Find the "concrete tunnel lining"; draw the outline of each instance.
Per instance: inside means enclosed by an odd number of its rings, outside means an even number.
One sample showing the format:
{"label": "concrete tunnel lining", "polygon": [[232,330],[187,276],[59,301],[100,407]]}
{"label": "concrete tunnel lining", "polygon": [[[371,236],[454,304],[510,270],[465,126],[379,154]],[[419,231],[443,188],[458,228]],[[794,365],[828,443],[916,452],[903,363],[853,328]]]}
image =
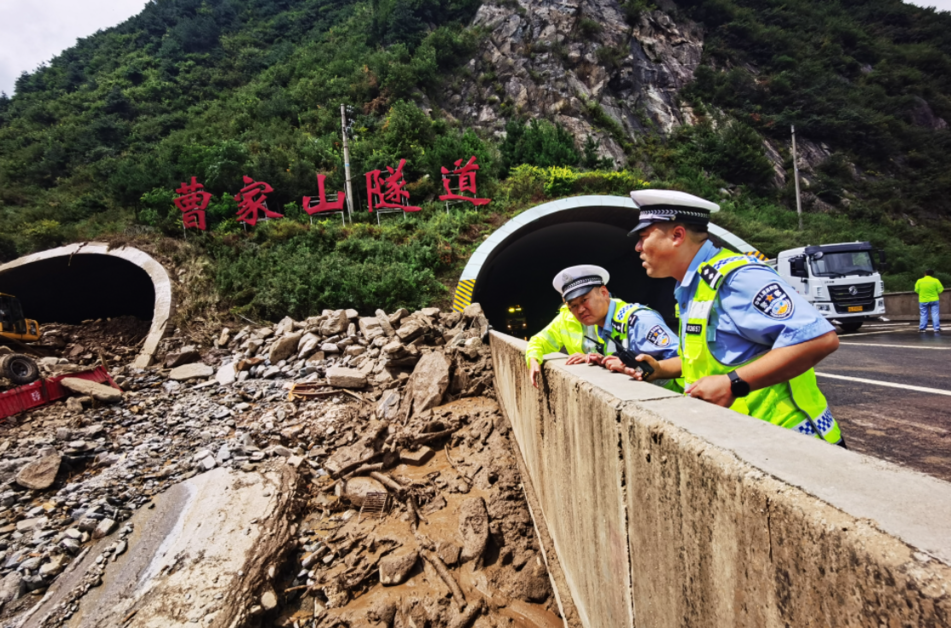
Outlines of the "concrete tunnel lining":
{"label": "concrete tunnel lining", "polygon": [[[655,308],[672,324],[674,317],[673,280],[648,278],[635,249],[636,241],[626,235],[637,224],[638,212],[629,196],[586,195],[557,200],[534,207],[516,216],[496,231],[473,253],[462,274],[456,290],[453,307],[459,312],[472,302],[480,303],[493,327],[504,331],[507,308],[513,305],[522,305],[528,324],[527,335],[536,333],[550,321],[561,305],[561,300],[551,286],[552,277],[561,269],[576,264],[589,263],[603,266],[611,273],[610,290],[615,297]],[[740,252],[762,257],[756,249],[730,232],[711,223],[710,232],[717,244]]]}
{"label": "concrete tunnel lining", "polygon": [[[111,248],[107,243],[90,242],[74,244],[27,255],[0,266],[0,291],[7,291],[17,296],[18,287],[34,298],[38,312],[31,312],[26,301],[24,305],[26,317],[37,319],[42,327],[44,320],[39,314],[48,314],[56,299],[75,300],[87,283],[56,288],[56,278],[50,275],[69,269],[76,272],[96,275],[96,282],[106,284],[107,290],[124,291],[116,297],[124,302],[114,315],[132,315],[141,318],[151,317],[151,326],[139,354],[133,363],[134,368],[145,368],[150,364],[167,325],[171,313],[172,299],[171,279],[161,264],[145,252],[131,247]],[[72,319],[104,318],[108,303],[82,303],[57,322],[80,322]],[[148,290],[145,280],[151,284],[151,305],[147,308]],[[38,289],[47,288],[47,294],[39,294]]]}

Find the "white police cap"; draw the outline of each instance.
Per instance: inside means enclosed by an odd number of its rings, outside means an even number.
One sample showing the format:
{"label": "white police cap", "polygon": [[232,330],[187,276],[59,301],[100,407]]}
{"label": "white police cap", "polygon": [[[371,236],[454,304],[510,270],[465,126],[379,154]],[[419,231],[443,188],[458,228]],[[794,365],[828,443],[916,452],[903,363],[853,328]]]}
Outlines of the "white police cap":
{"label": "white police cap", "polygon": [[581,296],[596,287],[604,285],[609,281],[610,276],[607,270],[601,267],[593,265],[577,265],[565,269],[559,272],[553,280],[553,286],[562,296],[565,301]]}
{"label": "white police cap", "polygon": [[639,221],[636,227],[629,232],[629,236],[634,236],[641,230],[653,224],[660,222],[679,222],[706,225],[709,221],[711,213],[719,211],[719,205],[688,193],[671,190],[664,190],[644,189],[630,192],[630,195],[636,207],[640,210]]}

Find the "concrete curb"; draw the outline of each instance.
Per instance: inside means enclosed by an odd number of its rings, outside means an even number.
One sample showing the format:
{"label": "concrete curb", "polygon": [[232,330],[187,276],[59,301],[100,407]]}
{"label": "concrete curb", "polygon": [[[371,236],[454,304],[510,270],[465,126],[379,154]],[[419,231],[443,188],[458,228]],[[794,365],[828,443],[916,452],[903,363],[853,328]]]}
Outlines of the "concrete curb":
{"label": "concrete curb", "polygon": [[491,342],[500,402],[509,418],[539,506],[549,532],[567,584],[561,598],[572,597],[584,626],[646,626],[951,625],[951,484],[888,463],[841,449],[742,415],[589,366],[565,366],[562,359],[546,361],[542,390],[532,389],[524,363],[524,341],[493,332]]}

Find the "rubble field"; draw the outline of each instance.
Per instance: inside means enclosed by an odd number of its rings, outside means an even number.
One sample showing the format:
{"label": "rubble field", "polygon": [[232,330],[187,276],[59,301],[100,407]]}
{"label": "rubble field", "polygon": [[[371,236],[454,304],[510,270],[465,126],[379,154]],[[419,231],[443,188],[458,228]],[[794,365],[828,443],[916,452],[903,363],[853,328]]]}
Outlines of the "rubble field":
{"label": "rubble field", "polygon": [[523,626],[545,628],[564,625],[524,496],[509,428],[494,397],[485,318],[477,304],[458,314],[429,309],[361,317],[353,310],[328,311],[304,321],[285,319],[272,327],[223,328],[210,346],[191,345],[180,331],[166,339],[162,363],[144,371],[129,366],[147,326],[117,319],[56,328],[64,355],[40,360],[45,373],[61,374],[105,360],[121,393],[107,386],[83,384],[68,400],[13,417],[0,430],[0,626],[393,626],[398,628]]}

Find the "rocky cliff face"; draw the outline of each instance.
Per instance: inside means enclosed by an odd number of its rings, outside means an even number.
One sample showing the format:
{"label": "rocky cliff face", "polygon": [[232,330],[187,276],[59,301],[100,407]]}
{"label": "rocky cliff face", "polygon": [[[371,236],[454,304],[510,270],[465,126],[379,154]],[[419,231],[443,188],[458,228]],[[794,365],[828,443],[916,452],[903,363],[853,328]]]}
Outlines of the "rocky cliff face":
{"label": "rocky cliff face", "polygon": [[601,141],[601,154],[623,165],[626,161],[622,144],[649,130],[668,133],[680,124],[692,122],[690,108],[678,102],[678,91],[691,80],[701,57],[703,43],[701,29],[692,23],[678,24],[662,11],[643,12],[633,17],[626,15],[618,0],[504,0],[498,3],[488,2],[480,8],[472,24],[486,32],[478,53],[448,93],[447,112],[467,125],[500,134],[507,120],[518,114],[554,119],[571,131],[581,144],[589,135]]}

